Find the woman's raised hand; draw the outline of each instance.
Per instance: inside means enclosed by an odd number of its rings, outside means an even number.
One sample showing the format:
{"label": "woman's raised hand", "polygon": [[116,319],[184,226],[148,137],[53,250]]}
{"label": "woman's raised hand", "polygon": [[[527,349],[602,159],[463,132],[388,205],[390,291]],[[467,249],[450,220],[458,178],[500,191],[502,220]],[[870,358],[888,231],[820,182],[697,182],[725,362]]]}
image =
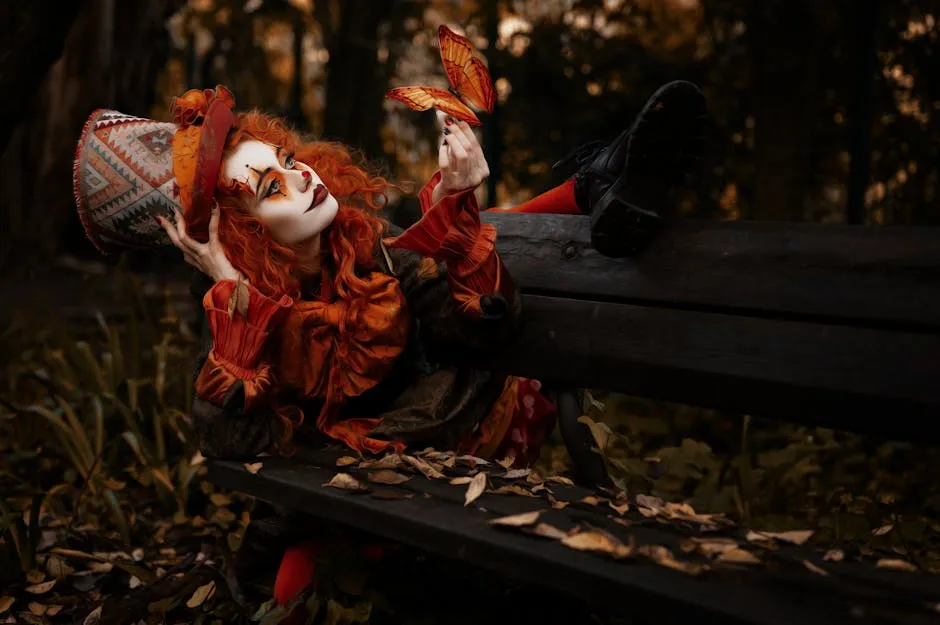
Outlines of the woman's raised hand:
{"label": "woman's raised hand", "polygon": [[441,181],[433,191],[434,202],[446,195],[478,187],[489,175],[489,169],[481,147],[473,131],[467,123],[446,117],[443,142],[439,150],[439,167],[441,174]]}
{"label": "woman's raised hand", "polygon": [[185,262],[217,282],[222,280],[231,279],[244,281],[244,277],[234,268],[227,257],[219,240],[218,230],[219,226],[219,209],[216,205],[212,210],[209,226],[209,239],[207,243],[202,243],[191,238],[186,232],[183,216],[178,209],[174,209],[175,215],[175,224],[162,217],[156,217],[159,223],[167,233],[172,242],[183,254]]}

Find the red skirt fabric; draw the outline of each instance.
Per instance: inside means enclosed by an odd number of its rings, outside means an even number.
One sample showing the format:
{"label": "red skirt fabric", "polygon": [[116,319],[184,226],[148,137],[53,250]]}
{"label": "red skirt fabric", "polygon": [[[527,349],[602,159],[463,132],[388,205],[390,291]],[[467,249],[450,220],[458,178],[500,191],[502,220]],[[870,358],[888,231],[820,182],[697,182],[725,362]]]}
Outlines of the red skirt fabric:
{"label": "red skirt fabric", "polygon": [[542,385],[537,379],[519,378],[517,402],[507,433],[500,444],[495,455],[499,459],[510,457],[514,459],[513,468],[528,467],[538,459],[542,446],[554,427],[557,416],[557,408],[541,391]]}

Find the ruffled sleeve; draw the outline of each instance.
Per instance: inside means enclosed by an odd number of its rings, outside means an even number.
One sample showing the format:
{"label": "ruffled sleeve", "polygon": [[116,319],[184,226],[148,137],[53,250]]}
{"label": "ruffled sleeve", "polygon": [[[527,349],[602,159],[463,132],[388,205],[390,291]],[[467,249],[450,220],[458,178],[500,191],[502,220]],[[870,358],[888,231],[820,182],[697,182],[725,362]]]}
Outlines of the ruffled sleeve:
{"label": "ruffled sleeve", "polygon": [[423,215],[420,220],[400,235],[385,240],[387,247],[406,249],[437,261],[447,263],[447,276],[462,314],[477,316],[492,314],[492,307],[503,308],[515,298],[515,285],[503,265],[495,248],[496,230],[492,225],[480,223],[479,210],[473,188],[442,197],[436,204],[431,205],[432,191],[441,178],[439,171],[420,192],[419,197]]}
{"label": "ruffled sleeve", "polygon": [[241,381],[244,394],[244,410],[248,411],[257,408],[267,396],[274,383],[272,366],[262,358],[266,340],[272,329],[282,321],[294,302],[286,295],[277,300],[269,298],[248,284],[248,303],[245,315],[235,310],[229,311],[229,303],[237,285],[234,280],[224,280],[216,283],[203,297],[203,305],[212,334],[213,346],[196,380],[195,391],[203,400],[219,406],[223,405],[237,382]]}
{"label": "ruffled sleeve", "polygon": [[433,192],[441,180],[441,172],[438,170],[424,186],[419,193],[418,196],[422,215],[428,212],[433,205]]}

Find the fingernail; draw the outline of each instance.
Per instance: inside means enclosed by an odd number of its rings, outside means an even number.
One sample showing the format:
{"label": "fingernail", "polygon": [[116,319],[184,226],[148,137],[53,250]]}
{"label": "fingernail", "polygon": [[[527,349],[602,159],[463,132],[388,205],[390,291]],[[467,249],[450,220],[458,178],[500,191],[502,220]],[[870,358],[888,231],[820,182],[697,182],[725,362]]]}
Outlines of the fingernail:
{"label": "fingernail", "polygon": [[157,225],[162,227],[162,223],[159,216],[154,216],[153,218]]}
{"label": "fingernail", "polygon": [[450,129],[446,128],[443,129],[443,133],[444,135],[448,135],[451,133]]}
{"label": "fingernail", "polygon": [[445,117],[445,124],[447,125],[451,125],[455,122],[454,121],[451,117],[447,117],[446,119]]}

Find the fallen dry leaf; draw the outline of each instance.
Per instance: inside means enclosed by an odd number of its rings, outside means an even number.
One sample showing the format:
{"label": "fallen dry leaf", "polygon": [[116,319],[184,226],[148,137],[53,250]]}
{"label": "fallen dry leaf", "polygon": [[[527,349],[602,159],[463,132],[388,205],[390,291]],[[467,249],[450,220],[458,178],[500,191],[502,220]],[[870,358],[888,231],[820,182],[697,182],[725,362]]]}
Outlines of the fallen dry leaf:
{"label": "fallen dry leaf", "polygon": [[532,470],[526,468],[524,469],[518,469],[510,470],[505,473],[501,477],[505,479],[518,479],[529,476]]}
{"label": "fallen dry leaf", "polygon": [[97,625],[100,621],[103,609],[103,605],[100,605],[87,615],[83,622],[83,625]]}
{"label": "fallen dry leaf", "polygon": [[657,504],[646,499],[647,503],[652,503],[654,507],[648,508],[649,512],[645,513],[642,507],[639,511],[646,516],[651,516],[662,515],[670,519],[696,523],[712,527],[728,521],[723,514],[704,514],[696,512],[688,503],[674,503],[670,502],[664,503],[661,509],[654,506]]}
{"label": "fallen dry leaf", "polygon": [[347,473],[338,473],[328,482],[324,486],[347,490],[359,490],[363,488],[359,481]]}
{"label": "fallen dry leaf", "polygon": [[74,572],[76,570],[67,564],[60,558],[51,555],[46,562],[46,569],[49,575],[57,579],[61,579]]}
{"label": "fallen dry leaf", "polygon": [[464,476],[462,477],[457,477],[452,479],[449,483],[452,485],[465,485],[471,482],[473,478]]}
{"label": "fallen dry leaf", "polygon": [[239,275],[234,289],[227,303],[227,316],[231,319],[236,311],[243,317],[247,316],[248,305],[250,297],[250,293],[247,284],[242,276]]}
{"label": "fallen dry leaf", "polygon": [[50,605],[46,606],[45,615],[50,616],[55,616],[64,609],[64,605]]}
{"label": "fallen dry leaf", "polygon": [[[230,496],[226,494],[217,492],[211,494],[210,499],[211,503],[217,506],[226,506],[231,505],[232,501]],[[143,552],[141,549],[139,558],[135,553],[133,556],[135,560],[141,560],[143,557]]]}
{"label": "fallen dry leaf", "polygon": [[887,534],[891,532],[894,528],[894,524],[890,524],[877,528],[871,532],[873,536],[882,536]]}
{"label": "fallen dry leaf", "polygon": [[795,530],[797,531],[775,532],[767,532],[749,531],[746,536],[747,542],[758,542],[773,539],[798,545],[805,544],[814,533],[814,530]]}
{"label": "fallen dry leaf", "polygon": [[530,526],[536,523],[542,513],[541,509],[529,512],[507,516],[489,520],[488,523],[495,525],[518,527]]}
{"label": "fallen dry leaf", "polygon": [[837,549],[831,549],[825,554],[823,559],[826,561],[841,562],[844,558],[844,551]]}
{"label": "fallen dry leaf", "polygon": [[133,589],[138,587],[142,585],[142,583],[140,579],[136,576],[131,576],[129,580],[129,588]]}
{"label": "fallen dry leaf", "polygon": [[402,457],[404,461],[416,468],[426,477],[430,479],[445,479],[444,475],[425,460],[413,456],[403,455]]}
{"label": "fallen dry leaf", "polygon": [[216,587],[215,581],[210,581],[210,582],[196,589],[191,597],[187,600],[186,605],[189,608],[197,608],[214,595]]}
{"label": "fallen dry leaf", "polygon": [[566,547],[582,551],[589,551],[607,554],[617,559],[624,559],[633,555],[634,549],[632,542],[628,545],[623,544],[618,538],[600,530],[588,530],[565,536],[561,541]]}
{"label": "fallen dry leaf", "polygon": [[13,597],[5,596],[0,598],[0,614],[2,614],[8,610],[15,603],[15,599]]}
{"label": "fallen dry leaf", "polygon": [[739,548],[739,544],[736,540],[728,538],[704,538],[694,537],[689,540],[694,550],[698,550],[702,555],[711,556],[728,552]]}
{"label": "fallen dry leaf", "polygon": [[538,536],[560,541],[565,539],[568,535],[567,533],[547,523],[538,523],[534,528],[528,529],[526,531]]}
{"label": "fallen dry leaf", "polygon": [[580,502],[589,505],[593,506],[597,506],[601,501],[601,499],[593,495],[589,495],[581,499]]}
{"label": "fallen dry leaf", "polygon": [[351,456],[343,456],[336,460],[336,467],[343,467],[350,466],[359,462],[358,459]]}
{"label": "fallen dry leaf", "polygon": [[504,469],[508,471],[511,469],[512,465],[515,461],[515,459],[511,457],[507,457],[500,460],[496,460],[495,462]]}
{"label": "fallen dry leaf", "polygon": [[552,508],[558,510],[560,510],[566,508],[569,504],[569,502],[563,501],[556,501],[552,503]]}
{"label": "fallen dry leaf", "polygon": [[733,564],[745,564],[749,565],[754,564],[760,564],[760,560],[757,556],[750,552],[740,548],[734,548],[729,550],[722,552],[717,559],[718,562]]}
{"label": "fallen dry leaf", "polygon": [[681,561],[675,558],[672,552],[666,547],[659,545],[646,545],[637,550],[640,554],[649,558],[658,565],[692,575],[697,575],[708,569],[705,565],[685,561]]}
{"label": "fallen dry leaf", "polygon": [[40,603],[34,602],[28,603],[28,608],[31,613],[37,616],[41,616],[45,613],[47,609],[45,605]]}
{"label": "fallen dry leaf", "polygon": [[40,584],[29,586],[24,589],[27,592],[38,595],[43,594],[51,590],[56,583],[56,580],[51,580]]}
{"label": "fallen dry leaf", "polygon": [[263,468],[263,462],[255,462],[257,463],[244,464],[244,466],[248,472],[254,475],[257,475],[259,471]]}
{"label": "fallen dry leaf", "polygon": [[535,495],[519,485],[512,484],[510,485],[505,485],[489,491],[492,494],[513,494],[528,497],[537,497]]}
{"label": "fallen dry leaf", "polygon": [[827,571],[807,560],[803,560],[804,566],[809,570],[820,575],[825,576],[829,575],[828,571]]}
{"label": "fallen dry leaf", "polygon": [[641,514],[648,517],[657,515],[664,510],[664,503],[661,498],[640,494],[642,495],[637,495],[635,500]]}
{"label": "fallen dry leaf", "polygon": [[388,454],[377,461],[364,461],[359,464],[357,468],[369,470],[377,470],[381,469],[392,470],[402,467],[404,463],[401,456],[397,454]]}
{"label": "fallen dry leaf", "polygon": [[612,502],[608,501],[608,505],[619,514],[622,515],[626,513],[629,509],[629,503],[624,503],[620,505],[616,505]]}
{"label": "fallen dry leaf", "polygon": [[632,525],[632,521],[628,519],[610,517],[614,522],[620,525],[625,527],[629,527]]}
{"label": "fallen dry leaf", "polygon": [[201,465],[205,463],[206,459],[201,452],[197,450],[190,460],[190,466],[197,466]]}
{"label": "fallen dry leaf", "polygon": [[410,477],[391,470],[379,470],[369,474],[368,479],[371,482],[389,485],[395,485],[404,483],[411,479]]}
{"label": "fallen dry leaf", "polygon": [[468,487],[465,496],[465,507],[481,496],[485,490],[487,481],[485,473],[482,472],[473,477]]}
{"label": "fallen dry leaf", "polygon": [[899,559],[881,559],[877,561],[876,566],[878,568],[900,571],[911,572],[915,572],[919,569],[911,563],[907,561]]}
{"label": "fallen dry leaf", "polygon": [[475,468],[477,465],[484,466],[491,464],[487,460],[470,455],[462,455],[456,457],[456,461],[467,465],[471,468]]}
{"label": "fallen dry leaf", "polygon": [[544,479],[539,473],[531,470],[526,479],[527,483],[534,485],[544,485]]}
{"label": "fallen dry leaf", "polygon": [[807,541],[815,532],[815,530],[794,530],[789,532],[760,532],[750,531],[745,538],[748,542],[758,542],[769,539],[778,540],[796,545],[801,545]]}
{"label": "fallen dry leaf", "polygon": [[569,486],[574,486],[574,482],[570,479],[566,477],[562,476],[553,475],[546,478],[549,481],[558,483]]}
{"label": "fallen dry leaf", "polygon": [[38,584],[42,582],[45,578],[45,572],[35,569],[26,572],[26,580],[31,584]]}

